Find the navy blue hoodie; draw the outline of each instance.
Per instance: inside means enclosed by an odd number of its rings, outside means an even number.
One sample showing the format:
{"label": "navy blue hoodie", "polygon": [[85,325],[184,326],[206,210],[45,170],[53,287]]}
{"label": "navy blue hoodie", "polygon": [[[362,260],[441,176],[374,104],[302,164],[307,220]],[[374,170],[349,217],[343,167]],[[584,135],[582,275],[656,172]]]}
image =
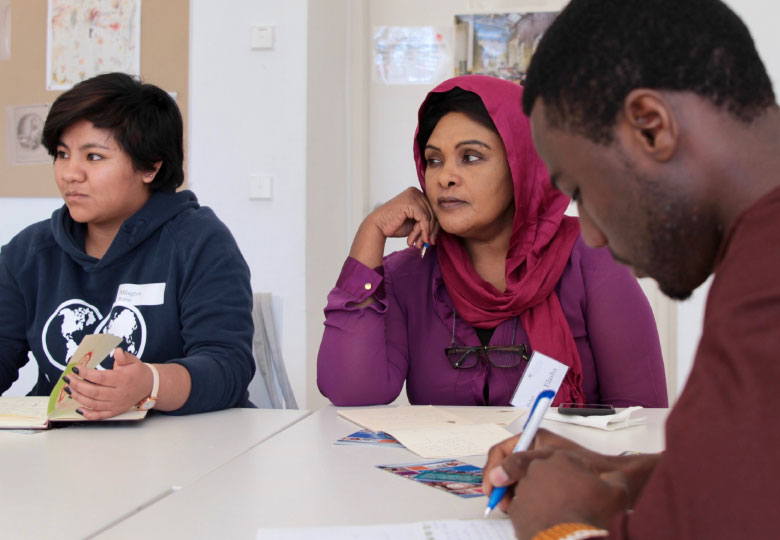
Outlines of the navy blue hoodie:
{"label": "navy blue hoodie", "polygon": [[[50,219],[27,227],[0,251],[0,394],[15,381],[30,352],[39,366],[39,378],[30,395],[48,395],[84,334],[104,332],[123,337],[120,347],[150,363],[178,362],[189,371],[193,386],[187,402],[174,414],[185,414],[248,405],[247,387],[256,370],[252,354],[252,295],[248,268],[230,232],[208,207],[200,207],[192,191],[173,193],[154,193],[143,207],[123,223],[107,252],[100,260],[85,254],[85,225],[74,222],[65,206],[55,211]],[[111,357],[102,364],[106,369],[113,366]]]}

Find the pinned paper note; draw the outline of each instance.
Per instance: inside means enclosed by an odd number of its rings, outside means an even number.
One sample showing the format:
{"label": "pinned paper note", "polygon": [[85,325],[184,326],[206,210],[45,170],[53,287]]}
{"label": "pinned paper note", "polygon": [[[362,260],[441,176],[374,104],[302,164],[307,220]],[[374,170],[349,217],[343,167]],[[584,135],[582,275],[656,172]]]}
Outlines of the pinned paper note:
{"label": "pinned paper note", "polygon": [[514,407],[532,407],[537,397],[543,391],[549,389],[557,393],[568,370],[567,366],[535,350],[510,402]]}

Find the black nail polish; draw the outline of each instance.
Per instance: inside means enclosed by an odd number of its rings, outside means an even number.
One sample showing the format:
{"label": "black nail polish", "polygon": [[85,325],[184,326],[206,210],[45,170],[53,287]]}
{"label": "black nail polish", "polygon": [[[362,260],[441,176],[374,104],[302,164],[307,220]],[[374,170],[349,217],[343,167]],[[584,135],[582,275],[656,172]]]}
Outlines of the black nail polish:
{"label": "black nail polish", "polygon": [[69,387],[65,387],[64,390],[68,395],[71,395],[72,392],[70,388]]}
{"label": "black nail polish", "polygon": [[84,414],[81,409],[76,409],[76,411],[79,415],[84,416]]}
{"label": "black nail polish", "polygon": [[79,371],[78,367],[75,367],[75,365],[72,369],[73,373],[78,374],[76,375],[80,374]]}
{"label": "black nail polish", "polygon": [[70,380],[69,377],[65,376],[64,375],[63,379],[66,384],[70,384]]}

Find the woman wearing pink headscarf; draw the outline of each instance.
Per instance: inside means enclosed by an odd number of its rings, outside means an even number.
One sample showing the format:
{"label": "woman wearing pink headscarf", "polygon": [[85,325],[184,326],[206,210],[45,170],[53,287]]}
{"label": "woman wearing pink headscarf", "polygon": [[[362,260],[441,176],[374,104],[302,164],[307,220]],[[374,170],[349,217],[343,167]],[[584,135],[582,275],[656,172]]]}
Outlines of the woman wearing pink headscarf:
{"label": "woman wearing pink headscarf", "polygon": [[[537,350],[569,366],[555,402],[602,403],[664,407],[668,405],[663,364],[653,314],[634,276],[613,261],[608,251],[589,249],[580,238],[578,219],[563,215],[570,200],[551,186],[547,170],[533,148],[529,123],[521,111],[522,86],[482,75],[451,78],[434,89],[420,107],[414,152],[421,189],[409,188],[371,213],[360,226],[335,288],[328,297],[324,335],[318,358],[318,384],[321,392],[338,406],[390,403],[398,396],[405,382],[411,404],[507,405],[533,352]],[[387,237],[407,237],[410,248],[382,257]]]}

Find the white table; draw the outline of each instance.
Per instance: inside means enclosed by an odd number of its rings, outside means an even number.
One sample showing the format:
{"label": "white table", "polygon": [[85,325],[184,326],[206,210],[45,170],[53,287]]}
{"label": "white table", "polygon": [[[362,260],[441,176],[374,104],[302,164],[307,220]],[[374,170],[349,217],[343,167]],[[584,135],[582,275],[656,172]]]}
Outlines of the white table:
{"label": "white table", "polygon": [[178,417],[153,414],[139,422],[81,424],[30,434],[0,431],[0,461],[2,468],[0,487],[0,537],[12,539],[39,538],[85,538],[134,513],[174,490],[191,483],[308,415],[308,411],[240,409]]}
{"label": "white table", "polygon": [[[374,465],[424,461],[406,449],[332,445],[334,441],[360,428],[336,415],[336,407],[324,407],[276,436],[210,473],[193,484],[158,501],[99,535],[100,539],[129,538],[229,538],[254,539],[258,527],[282,527],[375,524],[450,519],[481,518],[486,502],[485,498],[464,499],[378,469]],[[616,454],[626,450],[653,452],[663,450],[663,424],[667,409],[649,409],[642,412],[649,420],[648,424],[610,433],[589,428],[546,421],[543,426],[602,452]],[[478,466],[484,465],[485,456],[463,459]],[[524,419],[520,419],[509,428],[515,432],[521,429]],[[493,518],[501,518],[500,512],[494,512]]]}

